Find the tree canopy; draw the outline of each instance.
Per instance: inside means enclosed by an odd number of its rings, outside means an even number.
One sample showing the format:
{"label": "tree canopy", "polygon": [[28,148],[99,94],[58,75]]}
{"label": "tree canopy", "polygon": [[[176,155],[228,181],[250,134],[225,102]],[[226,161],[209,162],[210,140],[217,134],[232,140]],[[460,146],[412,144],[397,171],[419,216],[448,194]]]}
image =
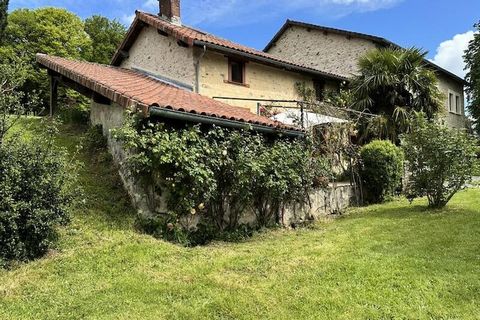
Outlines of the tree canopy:
{"label": "tree canopy", "polygon": [[4,39],[4,35],[5,29],[7,25],[7,20],[8,10],[9,0],[0,0],[0,43],[2,43]]}
{"label": "tree canopy", "polygon": [[362,135],[365,139],[378,138],[389,139],[396,143],[400,134],[409,131],[409,115],[413,111],[424,112],[428,118],[433,118],[441,109],[441,94],[437,86],[437,79],[434,72],[427,67],[425,63],[426,53],[416,48],[407,49],[388,48],[371,51],[359,60],[360,73],[352,80],[352,89],[356,108],[360,110],[367,110],[379,116],[364,124]]}
{"label": "tree canopy", "polygon": [[[19,57],[25,61],[25,66],[29,69],[28,76],[21,90],[25,92],[37,91],[44,102],[48,101],[48,81],[45,72],[41,72],[35,61],[35,53],[42,53],[76,59],[82,59],[100,63],[108,63],[125,33],[125,29],[118,21],[99,16],[94,16],[83,21],[75,14],[64,9],[50,7],[37,9],[19,9],[12,12],[8,15],[8,25],[5,30],[5,36],[0,48],[0,57],[3,62]],[[2,14],[0,10],[0,28]],[[3,2],[0,0],[0,9]]]}
{"label": "tree canopy", "polygon": [[79,58],[84,57],[91,49],[91,40],[84,30],[84,25],[81,19],[74,14],[64,9],[56,8],[41,8],[36,10],[24,9],[14,10],[8,17],[8,26],[6,30],[6,35],[7,45],[12,47],[15,55],[25,55],[33,59],[36,53],[45,53],[64,57]]}
{"label": "tree canopy", "polygon": [[92,48],[89,55],[88,54],[84,57],[90,61],[99,63],[108,64],[113,56],[116,50],[125,36],[126,30],[122,24],[116,20],[110,20],[104,16],[95,15],[85,20],[85,30],[91,40]]}
{"label": "tree canopy", "polygon": [[[466,74],[466,79],[468,83],[466,87],[466,91],[468,96],[469,103],[467,107],[470,114],[473,118],[476,132],[480,135],[480,35],[478,32],[474,34],[474,39],[470,41],[468,48],[465,53],[464,59],[466,63],[466,69],[470,71]],[[474,26],[477,31],[480,31],[480,22],[474,25]]]}

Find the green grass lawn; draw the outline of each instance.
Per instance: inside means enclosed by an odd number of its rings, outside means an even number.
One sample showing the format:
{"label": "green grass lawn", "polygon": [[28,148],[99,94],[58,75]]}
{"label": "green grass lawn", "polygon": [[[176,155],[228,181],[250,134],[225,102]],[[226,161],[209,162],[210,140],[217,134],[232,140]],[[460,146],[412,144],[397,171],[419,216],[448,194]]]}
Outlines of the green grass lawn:
{"label": "green grass lawn", "polygon": [[[257,235],[245,243],[219,243],[197,248],[184,248],[135,232],[133,226],[134,214],[113,167],[103,164],[95,164],[83,153],[78,156],[86,164],[81,170],[81,182],[85,189],[85,205],[75,211],[72,223],[62,231],[58,248],[43,259],[5,271],[0,271],[0,319],[480,319],[480,188],[460,192],[446,209],[439,211],[426,211],[424,201],[412,205],[402,200],[383,205],[351,210],[349,217],[330,221],[320,221],[312,228],[292,231],[276,230]],[[64,128],[59,143],[74,150],[82,129]]]}

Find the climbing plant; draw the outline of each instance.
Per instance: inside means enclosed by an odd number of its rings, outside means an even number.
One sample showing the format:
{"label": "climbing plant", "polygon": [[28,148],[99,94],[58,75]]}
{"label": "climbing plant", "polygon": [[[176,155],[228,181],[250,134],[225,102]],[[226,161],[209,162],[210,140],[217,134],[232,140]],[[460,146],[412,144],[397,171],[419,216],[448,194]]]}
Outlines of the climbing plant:
{"label": "climbing plant", "polygon": [[[150,209],[163,220],[157,225],[161,230],[160,235],[180,239],[176,234],[181,230],[190,234],[202,226],[207,226],[209,230],[224,231],[233,231],[239,228],[247,212],[254,212],[257,227],[269,226],[280,222],[280,209],[290,203],[305,203],[317,177],[328,175],[327,165],[321,159],[312,157],[312,147],[308,139],[291,139],[284,137],[269,137],[247,130],[231,130],[214,126],[187,125],[179,127],[173,127],[161,122],[155,122],[128,116],[125,125],[120,129],[114,131],[114,136],[125,145],[130,152],[127,161],[128,167],[134,177],[145,184],[156,195],[163,194],[163,199],[153,196]],[[159,212],[159,201],[166,201],[168,212]]]}

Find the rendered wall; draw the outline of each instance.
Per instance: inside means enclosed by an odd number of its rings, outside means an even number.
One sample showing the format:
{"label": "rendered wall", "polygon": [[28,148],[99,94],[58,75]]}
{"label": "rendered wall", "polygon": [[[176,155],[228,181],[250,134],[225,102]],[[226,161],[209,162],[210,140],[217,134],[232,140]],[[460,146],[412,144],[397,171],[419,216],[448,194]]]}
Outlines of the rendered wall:
{"label": "rendered wall", "polygon": [[[444,115],[446,123],[449,127],[458,128],[460,129],[465,128],[466,124],[465,112],[465,108],[464,103],[465,97],[463,85],[455,81],[448,77],[441,75],[437,74],[439,81],[439,88],[441,92],[445,95],[444,110]],[[449,101],[448,97],[450,92],[454,93],[459,95],[462,106],[461,114],[454,113],[449,111]]]}
{"label": "rendered wall", "polygon": [[[263,65],[252,62],[247,62],[245,70],[246,84],[249,86],[244,86],[225,82],[228,78],[228,58],[221,54],[211,52],[207,52],[201,61],[200,68],[200,94],[210,97],[218,96],[257,99],[296,100],[301,100],[297,90],[295,84],[299,82],[305,82],[309,87],[313,87],[312,77],[305,75]],[[226,100],[221,100],[229,104],[249,108],[252,112],[256,113],[257,109],[257,102]],[[334,83],[327,83],[328,89],[335,89],[339,86]],[[289,105],[284,102],[283,105]]]}
{"label": "rendered wall", "polygon": [[194,51],[190,48],[186,48],[178,45],[176,39],[170,36],[166,36],[159,34],[155,28],[146,26],[141,32],[129,52],[129,58],[123,60],[121,67],[126,68],[139,68],[150,72],[154,74],[163,76],[179,82],[184,83],[194,88],[196,75],[195,66]]}

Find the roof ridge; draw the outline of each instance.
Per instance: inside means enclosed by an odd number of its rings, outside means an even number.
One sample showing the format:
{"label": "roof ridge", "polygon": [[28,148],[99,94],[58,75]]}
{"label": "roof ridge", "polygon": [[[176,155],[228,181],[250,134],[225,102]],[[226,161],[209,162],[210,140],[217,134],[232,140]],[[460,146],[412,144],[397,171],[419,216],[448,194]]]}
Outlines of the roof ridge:
{"label": "roof ridge", "polygon": [[[141,28],[137,26],[139,21],[160,29],[182,41],[186,42],[189,46],[206,44],[214,46],[218,50],[232,50],[241,55],[248,55],[248,58],[264,64],[270,64],[283,69],[288,69],[298,72],[309,73],[322,77],[331,78],[342,81],[349,81],[346,77],[329,72],[323,71],[303,64],[292,62],[287,59],[281,58],[266,52],[208,33],[203,32],[191,27],[183,25],[175,25],[157,15],[139,10],[136,10],[136,17],[131,28]],[[119,52],[126,48],[129,37],[136,37],[135,32],[129,33],[126,38],[116,53],[112,60],[112,65],[119,65],[122,58]]]}

